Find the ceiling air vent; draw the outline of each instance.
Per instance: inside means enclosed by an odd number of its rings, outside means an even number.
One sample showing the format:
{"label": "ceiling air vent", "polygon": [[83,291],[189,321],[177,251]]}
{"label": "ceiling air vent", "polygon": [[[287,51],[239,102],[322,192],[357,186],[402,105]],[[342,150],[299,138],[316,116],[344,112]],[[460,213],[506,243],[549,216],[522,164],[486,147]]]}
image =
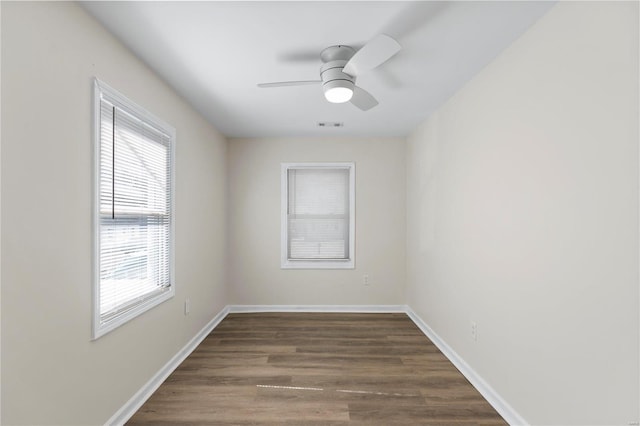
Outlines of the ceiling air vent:
{"label": "ceiling air vent", "polygon": [[343,127],[344,125],[344,123],[340,122],[318,122],[317,125],[318,127],[327,128],[332,128]]}

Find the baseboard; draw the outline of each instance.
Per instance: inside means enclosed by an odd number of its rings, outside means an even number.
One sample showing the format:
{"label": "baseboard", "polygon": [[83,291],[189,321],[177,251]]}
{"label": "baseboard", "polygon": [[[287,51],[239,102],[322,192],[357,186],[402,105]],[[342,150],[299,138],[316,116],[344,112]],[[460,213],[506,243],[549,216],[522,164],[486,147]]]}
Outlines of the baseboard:
{"label": "baseboard", "polygon": [[228,306],[222,310],[199,332],[173,357],[137,392],[107,421],[106,425],[113,425],[117,426],[124,425],[135,413],[151,396],[166,379],[195,349],[220,322],[226,317],[229,312]]}
{"label": "baseboard", "polygon": [[406,312],[409,317],[418,327],[438,348],[467,379],[500,415],[511,425],[528,425],[528,423],[477,373],[436,333],[408,306]]}
{"label": "baseboard", "polygon": [[271,312],[291,312],[346,313],[406,313],[407,309],[407,305],[229,305],[229,313]]}

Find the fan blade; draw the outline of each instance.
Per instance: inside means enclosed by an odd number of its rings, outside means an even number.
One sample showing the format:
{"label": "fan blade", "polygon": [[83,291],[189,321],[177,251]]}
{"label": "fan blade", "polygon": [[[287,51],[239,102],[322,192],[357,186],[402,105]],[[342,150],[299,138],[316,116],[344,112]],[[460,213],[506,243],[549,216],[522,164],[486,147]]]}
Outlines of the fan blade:
{"label": "fan blade", "polygon": [[261,88],[283,87],[292,86],[301,86],[306,85],[319,84],[323,82],[319,80],[315,80],[313,81],[291,81],[283,82],[263,83],[256,85]]}
{"label": "fan blade", "polygon": [[[292,50],[282,53],[278,54],[276,58],[278,62],[287,63],[308,63],[312,62],[320,64],[321,58],[321,53],[326,46],[318,46],[317,48]],[[350,44],[349,46],[353,48],[356,52],[363,47],[363,44]]]}
{"label": "fan blade", "polygon": [[415,33],[427,27],[430,22],[434,20],[439,19],[439,15],[446,14],[447,10],[456,6],[449,2],[431,1],[418,1],[410,3],[396,15],[392,17],[388,24],[381,28],[380,32],[387,34],[395,39],[404,41]]}
{"label": "fan blade", "polygon": [[355,106],[363,111],[366,111],[378,105],[378,101],[369,93],[365,90],[357,86],[356,86],[352,97],[350,101]]}
{"label": "fan blade", "polygon": [[290,51],[277,55],[277,60],[281,62],[319,62],[320,58],[319,52],[323,49],[318,47],[318,49],[296,50]]}
{"label": "fan blade", "polygon": [[362,47],[362,49],[358,50],[352,58],[348,61],[343,70],[343,72],[351,76],[356,77],[367,71],[375,68],[385,62],[402,49],[400,44],[390,36],[383,34],[379,34]]}

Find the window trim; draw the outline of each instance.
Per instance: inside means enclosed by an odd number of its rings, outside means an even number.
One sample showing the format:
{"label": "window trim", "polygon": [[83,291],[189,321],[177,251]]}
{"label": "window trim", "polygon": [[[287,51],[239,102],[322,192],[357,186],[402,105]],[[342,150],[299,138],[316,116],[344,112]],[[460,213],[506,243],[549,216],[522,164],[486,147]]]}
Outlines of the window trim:
{"label": "window trim", "polygon": [[[355,219],[356,213],[355,204],[355,162],[296,162],[294,163],[281,163],[281,269],[355,269]],[[297,260],[288,258],[288,182],[288,170],[293,169],[335,169],[338,168],[349,169],[349,248],[348,259],[342,260],[329,259]]]}
{"label": "window trim", "polygon": [[[175,159],[176,132],[175,128],[132,101],[99,79],[94,77],[93,92],[93,127],[93,155],[94,159],[93,170],[93,213],[92,217],[93,243],[92,264],[93,262],[92,281],[92,340],[97,339],[163,302],[172,298],[175,294]],[[103,97],[115,106],[134,115],[166,132],[170,137],[170,199],[169,252],[170,284],[169,289],[156,295],[132,308],[115,315],[105,323],[101,322],[100,307],[100,184],[101,101]]]}

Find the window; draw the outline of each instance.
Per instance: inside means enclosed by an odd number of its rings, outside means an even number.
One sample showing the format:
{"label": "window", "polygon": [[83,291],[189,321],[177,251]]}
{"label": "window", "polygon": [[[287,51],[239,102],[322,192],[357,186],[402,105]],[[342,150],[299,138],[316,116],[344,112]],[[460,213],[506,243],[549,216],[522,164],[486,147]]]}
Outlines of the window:
{"label": "window", "polygon": [[96,188],[95,203],[94,306],[93,335],[97,338],[174,295],[173,262],[173,182],[175,129],[152,115],[97,79],[94,84],[95,120],[95,180]]}
{"label": "window", "polygon": [[355,165],[351,163],[285,163],[281,169],[282,212],[281,227],[282,232],[281,251],[281,268],[330,269],[341,269],[354,268],[355,202]]}

